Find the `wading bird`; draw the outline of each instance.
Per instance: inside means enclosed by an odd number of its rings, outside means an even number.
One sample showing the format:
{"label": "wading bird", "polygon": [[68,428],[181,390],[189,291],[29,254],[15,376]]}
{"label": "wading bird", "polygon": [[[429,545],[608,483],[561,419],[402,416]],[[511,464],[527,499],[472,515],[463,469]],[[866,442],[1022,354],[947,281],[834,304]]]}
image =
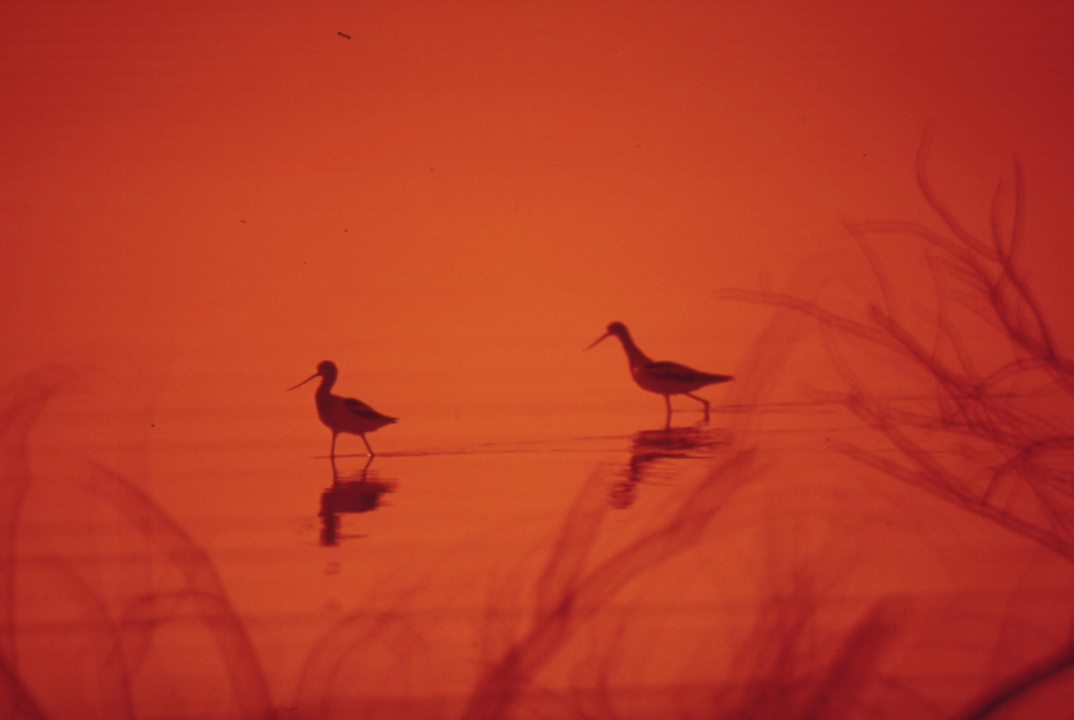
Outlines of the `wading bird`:
{"label": "wading bird", "polygon": [[338,372],[335,364],[330,361],[324,361],[318,364],[316,373],[288,390],[293,390],[320,376],[322,380],[315,393],[315,402],[319,418],[332,432],[332,442],[330,456],[334,460],[334,451],[337,435],[342,432],[360,435],[371,458],[375,454],[366,439],[365,435],[382,427],[396,422],[397,418],[384,415],[357,399],[340,397],[330,392],[337,378]]}
{"label": "wading bird", "polygon": [[607,332],[584,350],[588,351],[609,336],[614,336],[619,339],[627,355],[632,377],[638,386],[645,390],[664,395],[667,413],[666,423],[670,424],[671,411],[670,395],[683,394],[702,403],[704,407],[705,419],[709,419],[709,401],[690,393],[707,385],[731,381],[733,376],[713,374],[699,371],[677,363],[665,361],[653,361],[638,348],[625,325],[619,322],[612,322],[607,327]]}

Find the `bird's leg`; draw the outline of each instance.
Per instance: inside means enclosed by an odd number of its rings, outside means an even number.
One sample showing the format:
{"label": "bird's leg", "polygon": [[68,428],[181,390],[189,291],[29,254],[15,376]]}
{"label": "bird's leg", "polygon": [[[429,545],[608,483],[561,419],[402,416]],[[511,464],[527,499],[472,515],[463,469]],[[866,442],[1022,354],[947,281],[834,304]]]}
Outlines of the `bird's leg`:
{"label": "bird's leg", "polygon": [[375,455],[364,434],[360,435],[367,448],[370,459]]}
{"label": "bird's leg", "polygon": [[704,419],[707,420],[709,419],[709,402],[705,399],[694,395],[689,393],[685,393],[686,396],[696,400],[702,403],[704,407]]}
{"label": "bird's leg", "polygon": [[670,428],[671,412],[670,400],[669,395],[664,394],[666,409],[666,416],[665,429]]}
{"label": "bird's leg", "polygon": [[338,433],[333,431],[332,440],[330,454],[330,458],[334,461],[334,456],[335,458],[334,452],[335,448],[336,440]]}

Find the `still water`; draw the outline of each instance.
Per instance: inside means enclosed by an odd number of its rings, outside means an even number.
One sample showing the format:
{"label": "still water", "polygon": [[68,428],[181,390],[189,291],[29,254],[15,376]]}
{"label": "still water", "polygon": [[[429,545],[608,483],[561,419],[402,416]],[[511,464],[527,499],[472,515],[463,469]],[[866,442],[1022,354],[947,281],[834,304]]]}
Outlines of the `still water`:
{"label": "still water", "polygon": [[[286,395],[271,408],[155,409],[145,446],[72,448],[84,419],[62,412],[63,390],[49,397],[56,371],[27,377],[9,387],[5,399],[6,542],[11,543],[5,641],[12,650],[6,693],[14,717],[115,718],[885,717],[950,717],[1003,690],[1006,675],[1053,646],[1074,575],[1055,554],[975,514],[855,462],[832,441],[884,448],[838,403],[739,404],[718,401],[707,424],[694,403],[678,401],[668,429],[659,396],[626,394],[621,403],[563,411],[503,407],[461,427],[456,413],[429,413],[369,435],[378,456],[367,460],[358,437],[341,435],[335,466],[327,455],[330,433],[316,422],[310,393]],[[97,415],[97,432],[112,423],[129,429],[129,421]]]}

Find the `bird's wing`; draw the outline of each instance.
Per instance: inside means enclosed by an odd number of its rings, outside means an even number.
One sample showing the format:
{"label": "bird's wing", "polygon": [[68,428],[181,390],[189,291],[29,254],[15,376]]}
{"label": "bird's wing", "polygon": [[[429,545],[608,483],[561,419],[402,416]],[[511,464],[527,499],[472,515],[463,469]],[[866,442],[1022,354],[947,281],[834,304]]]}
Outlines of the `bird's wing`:
{"label": "bird's wing", "polygon": [[374,420],[379,419],[395,420],[395,418],[381,414],[365,403],[353,398],[344,398],[344,404],[348,411],[365,418]]}
{"label": "bird's wing", "polygon": [[648,363],[644,366],[646,371],[654,378],[689,382],[706,381],[712,383],[724,382],[734,379],[730,376],[713,374],[699,371],[678,363],[667,361],[658,361]]}

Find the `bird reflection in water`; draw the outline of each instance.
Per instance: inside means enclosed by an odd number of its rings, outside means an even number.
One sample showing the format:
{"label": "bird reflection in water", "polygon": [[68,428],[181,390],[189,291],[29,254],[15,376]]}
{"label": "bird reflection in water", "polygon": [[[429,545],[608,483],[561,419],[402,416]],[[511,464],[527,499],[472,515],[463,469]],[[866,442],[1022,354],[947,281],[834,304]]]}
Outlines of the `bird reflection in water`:
{"label": "bird reflection in water", "polygon": [[337,546],[341,539],[351,539],[362,536],[356,535],[341,535],[340,530],[341,520],[340,515],[347,513],[363,513],[378,509],[383,494],[395,491],[396,483],[390,480],[382,480],[378,478],[376,472],[369,469],[373,459],[371,457],[362,469],[349,476],[340,476],[333,465],[332,484],[322,491],[319,515],[321,519],[321,544],[325,546]]}
{"label": "bird reflection in water", "polygon": [[630,452],[630,457],[622,472],[623,479],[615,483],[610,490],[609,502],[613,508],[624,509],[631,506],[635,499],[636,488],[639,483],[673,479],[684,469],[679,461],[700,460],[712,457],[719,448],[731,443],[730,431],[710,428],[703,422],[695,426],[638,431],[633,437]]}

